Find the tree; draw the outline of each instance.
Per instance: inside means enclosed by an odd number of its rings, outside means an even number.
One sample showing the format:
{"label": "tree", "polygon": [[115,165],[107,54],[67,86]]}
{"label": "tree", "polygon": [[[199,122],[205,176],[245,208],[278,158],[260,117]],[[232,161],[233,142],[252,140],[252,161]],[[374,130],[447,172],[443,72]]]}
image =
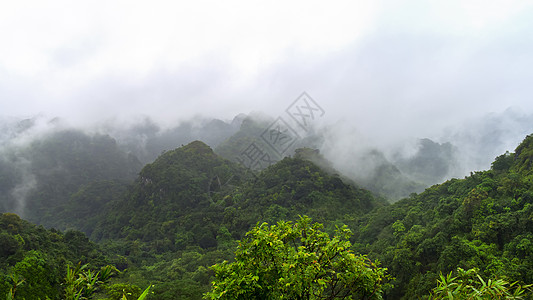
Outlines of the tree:
{"label": "tree", "polygon": [[203,296],[207,299],[381,299],[383,289],[388,276],[385,268],[378,267],[379,263],[370,261],[367,257],[350,252],[351,244],[348,240],[352,232],[345,226],[337,229],[334,237],[330,238],[327,233],[321,231],[322,224],[312,223],[310,218],[303,216],[296,223],[280,222],[269,227],[266,222],[253,228],[240,243],[235,253],[235,262],[225,262],[211,266],[215,273],[212,290]]}
{"label": "tree", "polygon": [[53,299],[58,297],[57,287],[59,283],[54,275],[51,268],[47,262],[45,255],[38,251],[31,250],[27,252],[23,260],[16,263],[12,270],[13,286],[11,295],[15,296],[16,293],[17,299],[29,299],[48,298]]}

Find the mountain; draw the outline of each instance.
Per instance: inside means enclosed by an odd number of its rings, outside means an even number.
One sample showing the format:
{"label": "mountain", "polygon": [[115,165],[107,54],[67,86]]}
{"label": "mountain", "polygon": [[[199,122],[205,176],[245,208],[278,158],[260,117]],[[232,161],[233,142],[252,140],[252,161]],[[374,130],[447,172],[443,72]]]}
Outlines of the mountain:
{"label": "mountain", "polygon": [[[140,162],[133,156],[121,150],[114,139],[107,135],[96,134],[90,135],[78,130],[61,130],[46,134],[34,139],[27,145],[17,147],[13,146],[5,149],[0,162],[1,167],[0,172],[0,201],[2,211],[9,211],[16,212],[31,221],[50,227],[69,228],[69,220],[57,218],[58,214],[62,214],[66,205],[75,206],[84,206],[84,203],[76,203],[76,199],[71,196],[97,182],[110,181],[122,184],[134,179],[141,167]],[[72,217],[70,220],[77,222],[77,218]],[[98,209],[97,205],[91,209]]]}
{"label": "mountain", "polygon": [[217,228],[205,228],[201,225],[204,218],[211,214],[217,219],[219,215],[223,210],[220,204],[227,193],[231,192],[234,187],[241,185],[248,175],[245,169],[239,165],[226,160],[216,155],[210,147],[199,141],[195,141],[187,145],[164,153],[152,163],[145,166],[124,197],[118,201],[110,203],[106,209],[106,214],[91,236],[96,239],[124,238],[134,240],[148,241],[161,244],[155,250],[159,252],[178,250],[182,245],[176,241],[176,235],[183,231],[191,231],[195,234],[190,242],[205,248],[216,246],[216,234]]}
{"label": "mountain", "polygon": [[[256,171],[262,170],[288,156],[297,156],[296,151],[306,148],[313,149],[323,148],[324,138],[321,132],[312,132],[303,137],[295,139],[294,144],[281,155],[268,143],[268,139],[264,139],[265,134],[270,134],[268,130],[275,120],[262,116],[254,116],[244,119],[239,130],[233,135],[214,149],[216,153],[230,160],[241,163],[245,166]],[[372,149],[364,153],[353,154],[353,156],[342,168],[343,178],[352,182],[356,182],[361,186],[393,202],[415,192],[421,192],[428,185],[423,181],[418,181],[399,169],[396,165],[389,161],[382,152],[377,149]],[[329,162],[325,164],[319,165],[323,168],[332,168],[333,164]],[[407,162],[403,165],[411,166],[419,162],[412,158],[413,161]],[[424,153],[427,158],[437,153]],[[421,178],[427,179],[426,175]]]}
{"label": "mountain", "polygon": [[473,170],[484,170],[488,168],[495,157],[507,151],[510,151],[520,143],[523,137],[533,132],[533,125],[531,121],[533,119],[533,115],[526,113],[523,109],[511,107],[501,112],[492,112],[445,129],[439,140],[451,143],[455,147],[457,165],[448,177],[462,177]]}
{"label": "mountain", "polygon": [[255,143],[259,149],[273,158],[278,156],[275,153],[265,142],[261,140],[261,135],[273,120],[264,116],[249,116],[243,119],[238,131],[218,145],[215,149],[215,152],[219,155],[229,160],[237,162],[240,155],[249,145]]}
{"label": "mountain", "polygon": [[484,278],[504,278],[529,284],[533,282],[533,220],[533,204],[532,166],[530,162],[533,157],[533,135],[527,137],[516,149],[514,154],[507,153],[500,156],[494,161],[490,170],[474,173],[463,179],[452,179],[389,206],[384,206],[362,217],[351,225],[356,231],[355,239],[360,251],[375,259],[379,259],[395,275],[394,288],[389,292],[389,296],[395,299],[413,299],[425,294],[433,287],[440,273],[447,273],[461,267],[465,269],[478,268]]}
{"label": "mountain", "polygon": [[118,126],[109,126],[103,130],[115,138],[122,149],[136,156],[144,164],[151,163],[164,151],[168,151],[189,143],[196,140],[201,140],[212,147],[215,147],[237,132],[245,116],[241,114],[236,116],[232,121],[228,122],[217,119],[205,118],[198,118],[188,121],[181,122],[179,125],[171,127],[162,127],[150,119],[145,119],[126,127]]}
{"label": "mountain", "polygon": [[4,129],[0,136],[0,212],[15,212],[29,220],[46,226],[61,229],[76,228],[90,234],[95,225],[95,215],[99,214],[105,203],[122,196],[127,187],[136,177],[143,165],[136,155],[144,161],[152,161],[165,150],[177,148],[182,142],[189,142],[199,136],[216,145],[237,130],[243,117],[239,116],[229,123],[214,119],[183,123],[177,127],[163,130],[148,119],[128,129],[107,130],[111,134],[115,134],[116,138],[106,134],[88,132],[67,127],[58,119],[48,120],[38,117],[27,119],[0,119],[0,126]]}
{"label": "mountain", "polygon": [[286,158],[255,176],[240,165],[222,158],[214,153],[212,149],[199,140],[163,154],[151,164],[145,166],[122,200],[110,202],[105,209],[107,214],[90,236],[95,240],[118,238],[153,242],[161,246],[155,252],[175,251],[181,249],[182,245],[174,237],[182,232],[193,232],[186,242],[207,249],[217,246],[218,228],[225,226],[233,236],[239,236],[248,230],[257,222],[262,220],[275,222],[287,218],[294,218],[301,214],[306,214],[324,222],[341,217],[348,212],[365,213],[377,206],[384,205],[383,200],[376,200],[370,192],[343,182],[338,176],[330,175],[311,162],[296,158]]}
{"label": "mountain", "polygon": [[144,167],[123,198],[106,204],[99,222],[91,233],[91,238],[100,241],[109,252],[115,254],[114,260],[134,271],[130,271],[131,278],[150,278],[152,283],[157,283],[154,291],[163,295],[162,299],[173,299],[178,298],[199,299],[210,285],[208,266],[225,259],[230,259],[237,240],[243,238],[244,234],[259,222],[275,223],[280,220],[297,218],[299,214],[306,214],[324,222],[331,233],[339,221],[351,214],[359,215],[386,204],[383,200],[375,199],[372,193],[343,182],[338,176],[330,175],[311,162],[296,158],[286,158],[257,174],[253,174],[240,165],[218,156],[204,142],[196,141],[182,147],[164,153],[153,162]]}
{"label": "mountain", "polygon": [[[318,151],[308,148],[296,150],[295,157],[287,157],[260,172],[252,173],[241,165],[220,157],[205,143],[197,141],[162,154],[153,162],[143,167],[134,181],[119,184],[115,181],[90,181],[70,196],[57,218],[78,218],[79,223],[101,247],[102,252],[89,242],[83,233],[72,231],[65,233],[33,226],[12,214],[3,214],[0,221],[4,269],[8,270],[26,257],[38,262],[41,256],[24,245],[45,245],[43,249],[78,249],[69,261],[79,259],[111,262],[123,271],[121,278],[128,283],[143,286],[153,283],[154,299],[200,299],[209,288],[212,274],[208,266],[232,258],[236,244],[254,225],[266,222],[273,224],[281,220],[296,220],[299,215],[307,215],[324,225],[325,231],[331,234],[340,224],[348,224],[353,233],[353,251],[380,261],[393,277],[393,287],[386,291],[386,298],[409,299],[424,297],[435,285],[440,273],[448,273],[459,267],[467,269],[476,268],[483,278],[501,278],[526,284],[533,283],[533,217],[533,180],[532,175],[533,135],[526,137],[513,153],[505,153],[495,159],[490,170],[473,173],[463,179],[452,179],[392,204],[386,202],[342,177]],[[65,277],[61,270],[54,270],[48,279],[55,284]],[[21,224],[32,231],[40,232],[49,237],[37,237],[33,234],[21,234]],[[42,271],[52,267],[43,263]],[[92,201],[99,212],[94,214]]]}
{"label": "mountain", "polygon": [[0,116],[0,146],[4,146],[14,139],[22,134],[26,131],[34,126],[36,122],[36,118],[21,119],[17,118],[9,118]]}
{"label": "mountain", "polygon": [[312,132],[302,136],[298,135],[291,127],[279,120],[260,114],[251,114],[242,120],[239,130],[221,143],[215,148],[215,152],[223,157],[232,161],[241,163],[246,167],[256,171],[262,170],[288,156],[294,155],[295,149],[304,147],[319,148],[323,142],[322,135]]}
{"label": "mountain", "polygon": [[458,166],[458,150],[450,142],[442,143],[435,142],[427,138],[418,140],[416,152],[406,157],[400,153],[396,153],[393,162],[401,172],[405,174],[414,180],[422,183],[428,186],[444,181]]}
{"label": "mountain", "polygon": [[387,198],[390,203],[394,202],[408,196],[413,193],[421,192],[428,186],[422,182],[415,180],[388,159],[384,153],[376,148],[370,148],[354,152],[351,156],[347,156],[335,158],[336,162],[334,166],[345,176],[356,182],[362,187],[371,191],[377,195]]}
{"label": "mountain", "polygon": [[[39,119],[8,122],[11,129],[4,134],[0,160],[0,205],[3,212],[15,212],[34,223],[67,231],[63,232],[34,225],[11,213],[0,215],[0,266],[1,270],[0,293],[7,291],[12,280],[4,276],[30,262],[43,275],[49,273],[48,281],[57,291],[66,275],[66,263],[88,262],[96,267],[109,262],[124,271],[120,278],[129,284],[145,287],[154,282],[153,299],[200,299],[209,288],[212,274],[208,266],[233,258],[236,245],[252,227],[263,222],[273,224],[282,220],[297,220],[299,215],[306,215],[323,224],[326,232],[332,234],[338,225],[347,224],[352,232],[352,251],[368,255],[371,260],[379,260],[395,279],[386,296],[393,299],[413,299],[424,297],[435,285],[440,273],[448,273],[459,267],[466,269],[477,268],[482,278],[500,278],[527,284],[533,283],[533,213],[531,207],[533,200],[533,136],[527,136],[513,152],[500,153],[487,171],[474,172],[462,179],[438,180],[461,165],[461,146],[422,138],[408,154],[395,156],[371,147],[364,147],[365,151],[351,152],[349,142],[337,164],[323,156],[322,134],[313,133],[298,140],[292,147],[305,145],[309,147],[291,149],[270,164],[252,171],[237,159],[250,144],[273,150],[261,136],[272,123],[267,120],[240,117],[230,123],[214,120],[177,126],[175,133],[146,122],[131,140],[109,134],[94,133],[57,126],[49,130],[36,130],[43,124]],[[215,152],[209,144],[197,140],[187,141],[200,133],[199,128],[209,128],[212,143],[218,143]],[[135,153],[155,156],[145,167]],[[404,198],[390,205],[381,195],[388,195],[388,199]],[[134,153],[135,141],[145,139]],[[186,142],[184,146],[174,145],[178,138]],[[422,188],[434,182],[442,182],[427,189]]]}
{"label": "mountain", "polygon": [[377,199],[368,191],[354,186],[345,182],[337,175],[331,175],[311,162],[297,158],[286,158],[269,167],[259,174],[255,180],[249,182],[235,193],[228,200],[232,202],[232,210],[239,214],[234,218],[238,219],[240,215],[250,224],[265,221],[271,223],[286,219],[294,219],[301,215],[307,215],[319,222],[330,224],[332,220],[342,219],[348,214],[362,214],[385,204],[384,200]]}

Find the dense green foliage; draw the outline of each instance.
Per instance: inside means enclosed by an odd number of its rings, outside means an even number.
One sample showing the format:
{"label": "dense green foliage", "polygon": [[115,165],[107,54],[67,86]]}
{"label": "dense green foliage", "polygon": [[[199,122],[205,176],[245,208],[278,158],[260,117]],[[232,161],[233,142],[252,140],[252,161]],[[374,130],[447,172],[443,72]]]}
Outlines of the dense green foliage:
{"label": "dense green foliage", "polygon": [[269,227],[266,222],[253,228],[239,244],[234,262],[225,262],[213,266],[215,277],[212,290],[204,296],[209,299],[381,299],[383,284],[387,278],[386,269],[380,268],[362,255],[356,255],[350,251],[351,245],[348,239],[351,233],[347,227],[337,228],[335,236],[331,240],[327,233],[321,231],[321,224],[312,222],[308,217],[300,217],[299,221],[294,224],[282,221]]}
{"label": "dense green foliage", "polygon": [[241,166],[219,157],[206,145],[200,142],[194,142],[183,147],[164,153],[153,163],[146,166],[122,200],[111,202],[105,208],[105,215],[92,233],[92,238],[103,241],[109,251],[115,254],[114,263],[120,268],[130,268],[131,279],[140,286],[149,283],[135,278],[149,278],[155,285],[153,290],[159,299],[170,299],[181,297],[192,299],[198,298],[208,289],[211,273],[207,267],[221,260],[231,258],[236,242],[259,221],[275,222],[285,219],[296,219],[299,214],[304,213],[326,224],[332,233],[337,221],[349,211],[367,212],[384,202],[377,201],[369,192],[344,183],[339,177],[329,175],[310,162],[299,159],[286,158],[254,177]]}
{"label": "dense green foliage", "polygon": [[491,170],[474,173],[462,180],[452,179],[442,184],[433,186],[422,193],[388,206],[379,208],[375,211],[360,218],[354,219],[355,240],[359,250],[383,262],[395,277],[394,288],[388,293],[395,298],[404,295],[408,300],[427,293],[438,278],[439,272],[447,273],[461,267],[465,269],[478,268],[483,277],[501,278],[526,283],[533,283],[533,180],[530,161],[532,157],[531,146],[533,136],[528,136],[513,155],[508,153],[498,157],[494,162]]}
{"label": "dense green foliage", "polygon": [[6,213],[0,216],[0,245],[2,245],[0,255],[0,297],[6,296],[15,286],[17,299],[36,299],[36,297],[56,299],[62,295],[62,289],[61,284],[65,275],[67,265],[79,262],[86,263],[95,268],[106,265],[106,258],[96,245],[88,240],[83,233],[76,231],[68,231],[64,233],[54,230],[46,230],[41,226],[37,226],[21,219],[16,214]]}
{"label": "dense green foliage", "polygon": [[[249,182],[226,200],[234,205],[229,208],[228,212],[246,211],[248,215],[243,217],[247,224],[253,224],[258,221],[265,221],[272,224],[280,220],[294,220],[301,214],[305,214],[322,223],[331,223],[344,218],[345,214],[369,212],[373,208],[384,204],[384,200],[377,200],[371,193],[366,190],[355,187],[344,182],[339,176],[330,175],[311,162],[296,158],[286,158],[258,175],[257,179]],[[236,221],[240,218],[237,214],[231,217]]]}
{"label": "dense green foliage", "polygon": [[[383,296],[392,299],[410,299],[437,296],[435,286],[440,289],[467,280],[457,274],[444,280],[439,276],[462,268],[501,285],[514,294],[514,287],[533,283],[533,136],[528,136],[513,153],[506,153],[496,158],[490,170],[474,173],[463,179],[452,179],[390,205],[381,198],[338,175],[317,153],[309,149],[297,151],[294,159],[289,157],[253,175],[242,166],[218,156],[207,145],[198,141],[164,153],[152,163],[141,169],[138,161],[121,150],[110,137],[69,131],[50,135],[51,139],[37,141],[16,158],[6,155],[0,162],[0,198],[4,211],[12,209],[16,197],[25,196],[29,220],[64,229],[78,229],[63,232],[33,225],[12,214],[0,215],[0,296],[14,289],[16,298],[42,291],[52,299],[64,297],[67,271],[81,262],[95,275],[104,265],[113,264],[120,272],[120,277],[100,286],[94,297],[121,298],[120,289],[137,298],[141,289],[153,283],[151,299],[199,299],[209,291],[215,272],[221,277],[224,270],[213,270],[208,267],[229,260],[224,266],[235,266],[231,261],[246,260],[253,263],[253,256],[246,258],[244,250],[262,240],[262,252],[281,259],[278,254],[298,254],[305,241],[298,237],[293,239],[298,246],[290,248],[283,241],[275,250],[267,243],[287,239],[279,229],[290,232],[295,224],[282,222],[273,227],[258,224],[297,220],[299,215],[307,215],[325,226],[317,237],[333,236],[336,228],[346,223],[353,232],[351,252],[365,255],[371,260],[356,260],[363,265],[378,260],[394,278],[391,287],[383,286]],[[314,265],[307,260],[300,260],[294,272]],[[310,278],[290,273],[288,269],[278,269],[286,277]],[[395,183],[376,181],[376,185],[392,188]],[[384,175],[398,171],[389,165],[383,171]],[[21,182],[33,182],[33,188],[22,187]],[[99,245],[90,243],[86,234]],[[235,255],[238,239],[241,243]]]}
{"label": "dense green foliage", "polygon": [[464,270],[458,267],[456,277],[452,276],[452,272],[445,276],[441,274],[438,282],[438,286],[433,289],[429,298],[430,299],[481,299],[489,300],[494,299],[524,299],[531,290],[531,285],[522,286],[517,282],[510,283],[503,279],[490,279],[486,280],[481,277],[475,269]]}
{"label": "dense green foliage", "polygon": [[99,299],[122,299],[126,295],[126,299],[138,299],[141,295],[141,289],[134,285],[121,282],[120,271],[113,266],[108,265],[109,260],[99,246],[89,240],[82,232],[74,231],[61,232],[54,229],[46,230],[41,226],[37,226],[21,219],[17,215],[10,213],[5,213],[0,216],[0,243],[2,251],[0,255],[0,299],[58,299],[93,299],[97,294]]}
{"label": "dense green foliage", "polygon": [[[206,218],[215,218],[224,211],[220,208],[223,197],[232,191],[234,187],[241,184],[246,177],[246,171],[240,166],[223,159],[213,153],[212,149],[201,142],[197,141],[175,150],[164,153],[154,162],[145,166],[140,173],[138,178],[123,198],[110,204],[106,216],[97,227],[93,235],[94,239],[125,238],[129,240],[138,240],[151,243],[158,253],[181,249],[186,245],[196,244],[203,248],[215,247],[218,227],[210,227],[214,224],[202,224]],[[184,231],[193,235],[179,237]],[[123,207],[129,207],[129,209],[119,209]]]}

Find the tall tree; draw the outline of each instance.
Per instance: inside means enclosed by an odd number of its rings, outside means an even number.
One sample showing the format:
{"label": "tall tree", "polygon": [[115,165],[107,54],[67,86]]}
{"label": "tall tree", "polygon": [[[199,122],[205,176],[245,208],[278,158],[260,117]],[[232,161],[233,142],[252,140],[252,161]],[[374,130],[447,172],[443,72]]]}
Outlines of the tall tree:
{"label": "tall tree", "polygon": [[330,238],[327,233],[321,231],[322,223],[312,223],[309,217],[301,217],[297,223],[283,222],[270,226],[266,223],[254,227],[239,244],[234,262],[225,262],[212,266],[215,274],[212,290],[205,295],[205,299],[381,299],[383,286],[387,278],[386,269],[378,267],[378,263],[374,263],[364,256],[355,254],[350,251],[351,244],[348,240],[352,232],[345,226],[338,228],[334,237]]}

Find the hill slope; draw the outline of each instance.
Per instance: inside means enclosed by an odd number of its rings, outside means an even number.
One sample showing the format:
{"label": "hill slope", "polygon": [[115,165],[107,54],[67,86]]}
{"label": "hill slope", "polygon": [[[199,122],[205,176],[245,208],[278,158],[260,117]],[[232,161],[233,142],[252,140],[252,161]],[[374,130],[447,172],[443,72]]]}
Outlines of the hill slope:
{"label": "hill slope", "polygon": [[[0,211],[17,213],[31,221],[49,227],[62,228],[77,227],[80,223],[79,219],[63,214],[59,219],[57,214],[62,214],[65,210],[65,206],[73,207],[78,206],[87,208],[87,204],[72,196],[81,190],[89,188],[98,182],[107,181],[112,181],[119,185],[126,183],[134,179],[141,166],[140,162],[133,156],[120,150],[115,140],[108,135],[90,135],[78,130],[65,130],[48,134],[32,141],[29,145],[7,148],[0,159]],[[82,217],[90,218],[93,214],[98,212],[99,206],[97,205],[84,212],[88,214]],[[111,199],[102,199],[106,201]]]}
{"label": "hill slope", "polygon": [[422,193],[382,208],[362,217],[352,226],[357,228],[355,240],[359,246],[359,250],[381,260],[396,278],[395,287],[390,293],[391,297],[398,298],[412,299],[425,294],[434,284],[440,272],[446,273],[461,267],[466,269],[478,267],[485,278],[497,277],[521,281],[529,284],[533,282],[533,179],[531,161],[533,157],[533,136],[528,136],[517,148],[515,154],[505,154],[498,157],[494,162],[491,170],[474,173],[464,179],[454,179],[427,189]]}
{"label": "hill slope", "polygon": [[[330,175],[312,163],[301,159],[287,158],[261,172],[255,177],[241,166],[218,156],[204,143],[197,141],[163,154],[151,164],[144,166],[137,179],[129,188],[124,197],[106,204],[104,213],[90,237],[104,243],[109,252],[127,258],[124,262],[131,270],[132,279],[141,277],[158,284],[154,291],[162,295],[162,299],[174,299],[178,298],[199,299],[209,286],[208,266],[224,259],[230,259],[237,239],[239,239],[258,222],[266,221],[272,223],[288,219],[296,219],[298,215],[305,214],[324,222],[332,233],[336,224],[350,214],[359,215],[385,203],[373,198],[371,193],[343,182],[339,177]],[[142,285],[148,282],[136,283]]]}
{"label": "hill slope", "polygon": [[59,299],[63,297],[62,291],[67,265],[88,264],[91,269],[107,265],[107,259],[97,245],[89,241],[83,233],[76,231],[61,232],[56,230],[46,230],[41,226],[37,226],[21,219],[17,215],[10,213],[0,214],[0,297],[5,297],[13,286],[19,281],[16,290],[17,299],[31,299],[44,298]]}

